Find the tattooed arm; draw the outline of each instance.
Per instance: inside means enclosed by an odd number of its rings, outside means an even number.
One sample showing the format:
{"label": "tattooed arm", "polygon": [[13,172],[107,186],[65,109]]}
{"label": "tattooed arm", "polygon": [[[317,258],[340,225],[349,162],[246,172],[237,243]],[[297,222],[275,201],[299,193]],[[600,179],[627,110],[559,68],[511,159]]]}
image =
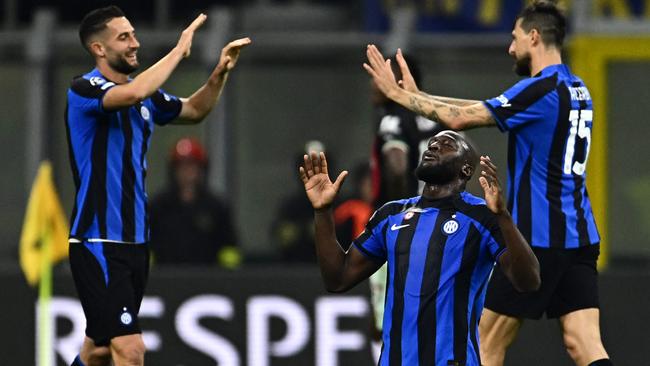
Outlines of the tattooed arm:
{"label": "tattooed arm", "polygon": [[367,51],[368,63],[364,63],[364,67],[371,77],[378,88],[386,97],[418,114],[440,123],[451,129],[458,130],[463,130],[483,126],[493,126],[497,124],[487,107],[478,101],[474,101],[433,96],[420,92],[410,79],[402,80],[403,88],[398,84],[392,71],[389,60],[385,60],[375,45],[369,45]]}
{"label": "tattooed arm", "polygon": [[483,102],[450,98],[432,96],[421,92],[416,94],[401,89],[396,93],[392,93],[393,97],[389,96],[393,100],[416,113],[425,117],[443,124],[449,128],[456,130],[464,130],[478,127],[493,126],[497,123],[488,109],[481,103]]}
{"label": "tattooed arm", "polygon": [[423,96],[430,98],[438,102],[449,104],[462,107],[472,105],[481,102],[478,100],[472,100],[455,98],[439,96],[430,95],[424,92],[420,91],[418,93]]}

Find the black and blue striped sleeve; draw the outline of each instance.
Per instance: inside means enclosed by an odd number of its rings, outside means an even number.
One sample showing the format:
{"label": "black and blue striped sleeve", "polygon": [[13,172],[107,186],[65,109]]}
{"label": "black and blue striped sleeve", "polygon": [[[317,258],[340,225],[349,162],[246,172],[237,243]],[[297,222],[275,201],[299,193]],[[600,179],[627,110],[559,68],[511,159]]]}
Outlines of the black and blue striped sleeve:
{"label": "black and blue striped sleeve", "polygon": [[387,251],[385,233],[389,217],[398,212],[403,207],[403,203],[395,202],[389,202],[377,210],[370,219],[363,232],[352,243],[360,252],[374,260],[384,263],[387,259]]}
{"label": "black and blue striped sleeve", "polygon": [[486,218],[482,223],[487,231],[487,245],[490,252],[495,261],[498,261],[499,258],[507,249],[503,235],[499,226],[496,218],[497,217],[490,213],[486,217]]}
{"label": "black and blue striped sleeve", "polygon": [[102,102],[104,95],[108,90],[116,85],[115,83],[106,80],[100,77],[92,77],[89,79],[82,77],[77,77],[72,82],[69,91],[70,91],[68,101],[69,105],[90,113],[101,113],[105,112]]}
{"label": "black and blue striped sleeve", "polygon": [[177,118],[181,111],[182,107],[182,101],[176,96],[166,93],[164,90],[160,89],[150,97],[150,105],[154,123],[160,125],[164,125]]}
{"label": "black and blue striped sleeve", "polygon": [[484,105],[488,108],[495,120],[500,131],[508,131],[521,125],[542,120],[549,106],[544,100],[557,88],[557,74],[546,77],[535,77],[522,80],[506,91],[497,97],[484,101]]}

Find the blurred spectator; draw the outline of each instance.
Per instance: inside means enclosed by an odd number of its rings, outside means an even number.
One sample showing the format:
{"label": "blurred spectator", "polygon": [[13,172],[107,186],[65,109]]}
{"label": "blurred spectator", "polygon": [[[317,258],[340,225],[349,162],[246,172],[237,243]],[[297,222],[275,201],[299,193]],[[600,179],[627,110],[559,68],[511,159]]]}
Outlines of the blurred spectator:
{"label": "blurred spectator", "polygon": [[337,232],[337,236],[340,240],[340,244],[346,249],[354,239],[360,235],[373,212],[373,205],[372,182],[369,163],[365,162],[356,166],[353,170],[350,175],[355,190],[353,196],[339,204],[334,211],[334,218]]}
{"label": "blurred spectator", "polygon": [[183,138],[177,142],[171,152],[169,164],[169,178],[168,185],[164,191],[153,198],[151,205],[151,248],[155,264],[217,265],[231,269],[237,267],[241,261],[241,256],[238,248],[230,210],[223,200],[210,192],[207,186],[207,178],[208,160],[205,150],[199,141],[191,138]]}
{"label": "blurred spectator", "polygon": [[[274,245],[279,251],[282,260],[288,262],[316,263],[314,232],[313,208],[305,195],[300,180],[295,178],[293,190],[288,196],[284,197],[276,210],[271,228],[271,237]],[[303,155],[309,151],[324,152],[326,147],[319,140],[312,140],[307,142],[303,148],[294,155],[292,171],[296,171],[303,161]]]}

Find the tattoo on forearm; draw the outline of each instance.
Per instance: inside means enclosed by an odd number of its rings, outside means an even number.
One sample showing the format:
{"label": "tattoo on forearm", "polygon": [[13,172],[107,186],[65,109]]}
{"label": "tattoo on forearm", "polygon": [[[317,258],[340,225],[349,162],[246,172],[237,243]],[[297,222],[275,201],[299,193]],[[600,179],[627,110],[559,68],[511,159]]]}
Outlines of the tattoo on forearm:
{"label": "tattoo on forearm", "polygon": [[425,114],[425,113],[420,102],[417,97],[413,96],[411,96],[409,102],[410,105],[415,112],[422,115]]}
{"label": "tattoo on forearm", "polygon": [[466,109],[466,113],[473,116],[479,114],[481,111],[480,107],[474,107]]}
{"label": "tattoo on forearm", "polygon": [[[435,109],[437,107],[435,103],[431,103],[431,101],[424,99],[422,95],[412,96],[411,95],[409,103],[413,111],[421,115],[433,120],[439,120],[439,117]],[[430,112],[427,110],[431,108]]]}
{"label": "tattoo on forearm", "polygon": [[438,102],[440,102],[460,107],[468,106],[474,104],[475,104],[479,101],[474,100],[470,100],[454,98],[445,97],[429,95],[425,93],[420,91],[419,93],[424,96],[428,98],[430,98]]}

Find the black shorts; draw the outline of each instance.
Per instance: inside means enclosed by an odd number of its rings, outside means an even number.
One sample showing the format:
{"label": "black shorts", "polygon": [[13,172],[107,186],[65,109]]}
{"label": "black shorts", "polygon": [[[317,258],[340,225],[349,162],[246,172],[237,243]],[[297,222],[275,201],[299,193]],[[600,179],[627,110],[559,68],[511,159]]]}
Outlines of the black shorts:
{"label": "black shorts", "polygon": [[485,308],[504,315],[519,318],[540,319],[545,312],[548,318],[556,318],[577,310],[599,307],[597,261],[599,254],[599,245],[590,245],[574,249],[538,248],[534,246],[533,250],[539,261],[540,265],[541,287],[536,292],[522,293],[518,292],[503,273],[498,265],[495,267],[488,286],[485,302]]}
{"label": "black shorts", "polygon": [[139,311],[148,276],[149,266],[149,253],[147,244],[133,244],[98,242],[89,243],[85,241],[81,243],[69,243],[69,259],[73,277],[78,294],[86,319],[86,335],[94,341],[95,345],[100,346],[109,345],[111,339],[118,336],[141,333],[137,315]]}

